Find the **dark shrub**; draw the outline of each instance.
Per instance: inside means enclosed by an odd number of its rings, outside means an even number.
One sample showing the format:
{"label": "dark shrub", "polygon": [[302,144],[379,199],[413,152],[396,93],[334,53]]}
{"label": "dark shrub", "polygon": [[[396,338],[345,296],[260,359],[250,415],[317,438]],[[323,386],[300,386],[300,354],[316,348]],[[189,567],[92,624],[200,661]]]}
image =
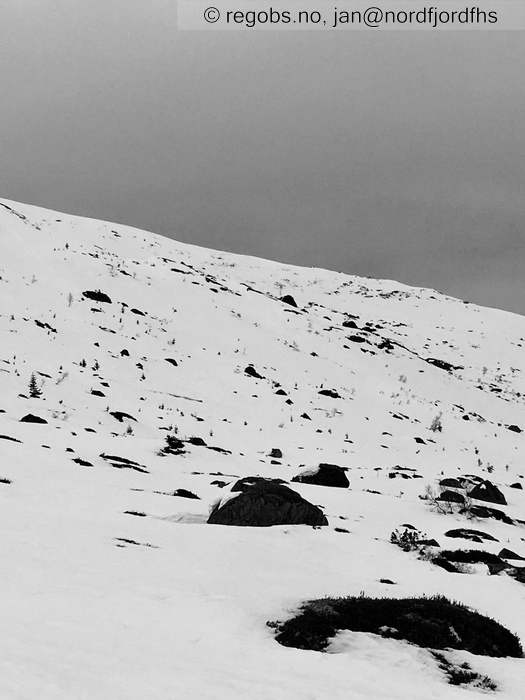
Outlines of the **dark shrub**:
{"label": "dark shrub", "polygon": [[184,442],[178,438],[174,435],[167,435],[165,438],[165,442],[166,444],[162,451],[168,453],[175,451],[179,451],[184,449]]}
{"label": "dark shrub", "polygon": [[391,598],[370,598],[362,596],[356,597],[314,600],[306,603],[293,618],[277,625],[276,641],[285,646],[323,651],[338,630],[347,630],[372,633],[404,640],[422,647],[437,649],[453,648],[465,650],[475,654],[499,657],[509,656],[519,658],[523,657],[523,650],[518,638],[497,622],[470,609],[459,603],[452,602],[443,597],[395,599]]}
{"label": "dark shrub", "polygon": [[459,665],[452,662],[446,658],[443,654],[436,652],[431,652],[438,663],[439,668],[444,671],[448,679],[449,684],[461,686],[468,685],[484,689],[493,691],[497,689],[497,684],[487,676],[483,676],[472,670],[469,664],[465,662]]}

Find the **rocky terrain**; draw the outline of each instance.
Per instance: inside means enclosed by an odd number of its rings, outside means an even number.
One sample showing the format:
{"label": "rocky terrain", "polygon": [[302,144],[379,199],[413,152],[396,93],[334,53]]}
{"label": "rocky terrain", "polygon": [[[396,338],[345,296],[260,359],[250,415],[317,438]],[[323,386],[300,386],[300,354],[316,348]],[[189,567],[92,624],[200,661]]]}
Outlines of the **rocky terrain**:
{"label": "rocky terrain", "polygon": [[[518,654],[474,653],[454,627],[456,643],[435,654],[428,633],[420,645],[390,623],[372,628],[333,624],[319,645],[279,643],[279,633],[307,601],[360,596],[375,599],[443,596],[495,621],[524,642],[525,560],[524,432],[525,428],[525,317],[457,300],[428,289],[293,266],[194,247],[125,226],[79,218],[0,199],[0,489],[4,570],[0,600],[2,623],[0,696],[15,700],[104,699],[281,700],[403,699],[438,698],[485,697],[520,698],[525,661]],[[450,672],[467,663],[474,676]]]}

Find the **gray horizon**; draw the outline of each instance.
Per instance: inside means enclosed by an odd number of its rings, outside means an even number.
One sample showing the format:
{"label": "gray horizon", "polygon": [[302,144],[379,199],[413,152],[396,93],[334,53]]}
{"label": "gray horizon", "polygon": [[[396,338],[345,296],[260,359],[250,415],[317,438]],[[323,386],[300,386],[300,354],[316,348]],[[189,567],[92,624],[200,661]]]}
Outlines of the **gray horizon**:
{"label": "gray horizon", "polygon": [[525,63],[525,44],[522,32],[310,32],[306,33],[178,32],[175,3],[164,0],[92,0],[91,5],[79,0],[6,0],[0,32],[0,73],[3,95],[0,111],[0,196],[89,217],[125,223],[191,243],[234,252],[434,288],[460,298],[525,314],[525,288],[522,282],[525,242],[524,186],[525,180],[525,88],[522,74]]}

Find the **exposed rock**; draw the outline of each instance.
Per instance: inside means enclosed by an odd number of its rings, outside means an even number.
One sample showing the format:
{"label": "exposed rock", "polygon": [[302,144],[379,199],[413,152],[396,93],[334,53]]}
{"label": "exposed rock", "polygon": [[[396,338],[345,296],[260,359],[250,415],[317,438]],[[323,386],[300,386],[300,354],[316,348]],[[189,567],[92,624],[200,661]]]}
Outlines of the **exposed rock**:
{"label": "exposed rock", "polygon": [[445,536],[452,538],[459,538],[477,542],[481,543],[485,540],[492,541],[498,541],[495,537],[480,530],[463,528],[459,528],[445,532]]}
{"label": "exposed rock", "polygon": [[21,417],[20,422],[29,423],[42,424],[46,424],[49,422],[48,421],[32,414],[27,414],[22,419]]}
{"label": "exposed rock", "polygon": [[511,550],[507,549],[508,548],[504,548],[499,552],[498,556],[503,559],[518,560],[525,560],[525,557],[519,555]]}
{"label": "exposed rock", "polygon": [[487,566],[491,575],[496,575],[510,566],[497,555],[481,550],[444,550],[440,552],[439,557],[455,564],[477,564],[481,563]]}
{"label": "exposed rock", "polygon": [[507,573],[521,583],[525,583],[525,567],[517,567],[507,570]]}
{"label": "exposed rock", "polygon": [[439,543],[435,539],[431,538],[433,539],[422,539],[416,540],[416,544],[418,545],[432,547],[440,547]]}
{"label": "exposed rock", "polygon": [[195,499],[200,500],[200,499],[197,495],[190,491],[185,489],[178,489],[173,492],[173,496],[176,496],[191,499]]}
{"label": "exposed rock", "polygon": [[103,303],[107,303],[111,304],[112,302],[111,298],[106,294],[100,290],[92,291],[88,290],[83,292],[83,296],[91,300]]}
{"label": "exposed rock", "polygon": [[367,339],[361,336],[357,335],[351,335],[346,338],[350,341],[357,343],[366,343]]}
{"label": "exposed rock", "polygon": [[313,469],[309,469],[299,474],[292,478],[292,482],[297,482],[332,487],[345,488],[349,488],[349,481],[343,468],[337,465],[324,463],[320,463],[318,467]]}
{"label": "exposed rock", "polygon": [[131,469],[143,473],[149,473],[146,468],[135,461],[122,457],[115,455],[110,455],[102,452],[99,456],[106,461],[110,463],[112,467],[120,469]]}
{"label": "exposed rock", "polygon": [[253,366],[254,365],[248,365],[244,370],[245,374],[248,376],[259,379],[263,379],[264,377],[257,372]]}
{"label": "exposed rock", "polygon": [[265,527],[275,525],[286,525],[301,524],[313,526],[325,526],[329,523],[320,508],[311,504],[294,491],[281,484],[264,481],[255,484],[237,496],[223,503],[219,502],[213,509],[208,519],[208,523],[227,525]]}
{"label": "exposed rock", "polygon": [[462,488],[463,486],[460,480],[456,478],[445,478],[441,480],[440,479],[439,485],[443,487],[458,488]]}
{"label": "exposed rock", "polygon": [[324,389],[318,392],[319,395],[327,396],[335,399],[342,398],[336,390]]}
{"label": "exposed rock", "polygon": [[206,447],[207,445],[203,438],[195,436],[188,438],[187,442],[192,445],[195,446],[201,446]]}
{"label": "exposed rock", "polygon": [[93,464],[86,460],[81,459],[83,458],[78,457],[76,459],[75,457],[72,461],[80,465],[81,466],[89,467],[93,467]]}
{"label": "exposed rock", "polygon": [[522,484],[520,482],[516,482],[512,484],[511,483],[510,488],[518,489],[522,490],[523,488]]}
{"label": "exposed rock", "polygon": [[426,358],[426,362],[433,365],[448,372],[455,370],[463,369],[463,366],[455,366],[448,362],[440,359],[432,358]]}
{"label": "exposed rock", "polygon": [[232,492],[243,492],[247,490],[255,485],[263,483],[272,483],[279,484],[286,483],[283,479],[277,478],[268,478],[257,476],[253,476],[251,477],[245,477],[240,479],[235,483],[231,489]]}
{"label": "exposed rock", "polygon": [[436,500],[440,501],[463,504],[466,501],[463,495],[455,491],[445,490],[438,496]]}
{"label": "exposed rock", "polygon": [[125,419],[131,420],[136,422],[136,418],[135,418],[131,415],[127,413],[119,411],[114,411],[109,413],[112,416],[118,421],[122,423]]}
{"label": "exposed rock", "polygon": [[506,505],[507,502],[502,492],[492,482],[485,480],[474,487],[467,495],[472,498],[502,505]]}
{"label": "exposed rock", "polygon": [[286,294],[280,298],[280,301],[289,305],[293,307],[298,308],[298,306],[293,296],[289,294]]}
{"label": "exposed rock", "polygon": [[432,559],[432,564],[433,564],[441,568],[450,573],[459,573],[459,569],[454,565],[446,559],[440,556],[439,556]]}
{"label": "exposed rock", "polygon": [[278,448],[272,448],[268,456],[274,459],[282,459],[283,455],[282,450]]}
{"label": "exposed rock", "polygon": [[492,508],[485,506],[476,505],[472,505],[469,510],[469,514],[472,516],[482,518],[493,518],[499,521],[512,525],[514,524],[514,521],[502,511],[498,509]]}
{"label": "exposed rock", "polygon": [[22,444],[22,441],[16,438],[6,435],[0,435],[0,439]]}

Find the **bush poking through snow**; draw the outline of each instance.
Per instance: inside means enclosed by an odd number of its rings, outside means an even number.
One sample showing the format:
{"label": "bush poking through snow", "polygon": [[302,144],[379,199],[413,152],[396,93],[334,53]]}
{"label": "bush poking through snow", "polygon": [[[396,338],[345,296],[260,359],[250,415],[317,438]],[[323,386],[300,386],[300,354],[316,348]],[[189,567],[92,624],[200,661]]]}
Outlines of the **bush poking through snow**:
{"label": "bush poking through snow", "polygon": [[449,684],[454,685],[468,685],[487,690],[495,691],[498,685],[488,677],[480,674],[472,670],[471,666],[465,662],[459,665],[454,663],[448,659],[443,654],[436,652],[431,653],[438,663],[439,668],[446,673]]}
{"label": "bush poking through snow", "polygon": [[343,630],[372,633],[406,641],[421,647],[432,649],[460,649],[475,654],[496,657],[506,657],[523,658],[523,650],[519,638],[494,620],[471,610],[466,606],[441,596],[398,599],[392,598],[371,598],[364,596],[353,596],[344,598],[329,598],[313,600],[303,604],[295,616],[284,622],[275,623],[277,641],[284,646],[321,651],[325,650],[338,631]]}
{"label": "bush poking through snow", "polygon": [[443,428],[442,421],[442,413],[439,413],[439,414],[435,416],[429,428],[432,432],[442,432]]}
{"label": "bush poking through snow", "polygon": [[422,540],[426,540],[427,536],[421,532],[419,530],[405,527],[404,531],[397,529],[392,532],[390,536],[390,542],[401,548],[402,550],[407,552],[419,549]]}

